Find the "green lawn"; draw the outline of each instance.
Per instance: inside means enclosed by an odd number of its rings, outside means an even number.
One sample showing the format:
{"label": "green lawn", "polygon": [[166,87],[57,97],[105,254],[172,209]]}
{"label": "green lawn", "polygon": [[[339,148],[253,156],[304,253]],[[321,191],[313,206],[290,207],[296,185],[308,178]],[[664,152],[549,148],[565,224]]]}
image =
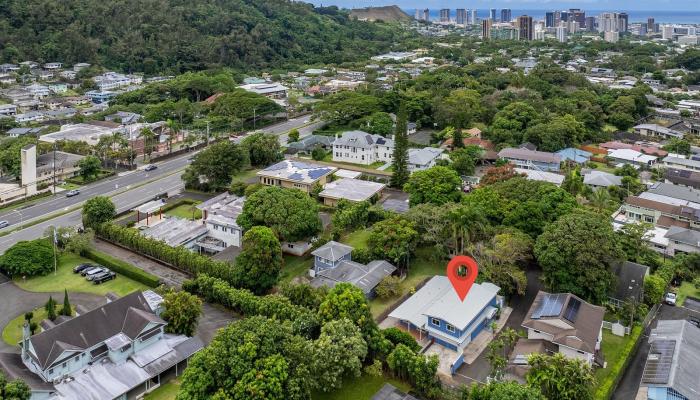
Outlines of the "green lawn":
{"label": "green lawn", "polygon": [[[401,282],[400,287],[401,293],[399,297],[407,293],[413,288],[426,278],[438,275],[445,275],[445,271],[446,263],[432,260],[428,257],[430,249],[424,248],[418,248],[414,257],[411,260],[407,277]],[[395,298],[383,299],[375,298],[370,301],[370,310],[374,318],[378,316],[399,299]]]}
{"label": "green lawn", "polygon": [[252,169],[248,169],[240,172],[237,174],[233,176],[233,181],[240,181],[248,183],[254,183],[258,181],[256,175],[259,170],[261,169],[257,169],[253,168]]}
{"label": "green lawn", "polygon": [[589,163],[594,164],[598,167],[596,169],[604,172],[613,173],[615,172],[615,168],[610,166],[603,163],[591,161],[592,162]]}
{"label": "green lawn", "polygon": [[73,183],[69,183],[67,182],[60,185],[58,186],[61,188],[65,190],[69,190],[78,189],[81,187],[78,185]]}
{"label": "green lawn", "polygon": [[371,233],[369,229],[361,229],[363,230],[358,230],[344,236],[340,241],[345,244],[351,246],[356,249],[361,248],[366,248],[369,237]]}
{"label": "green lawn", "polygon": [[615,382],[618,375],[624,373],[623,368],[625,365],[626,358],[632,357],[631,353],[634,343],[642,332],[641,326],[634,326],[630,335],[620,337],[612,334],[611,331],[604,329],[601,347],[605,361],[607,362],[607,368],[598,368],[595,372],[596,383],[595,394],[595,398],[609,398]]}
{"label": "green lawn", "polygon": [[93,284],[78,274],[73,273],[72,268],[81,263],[93,263],[92,261],[81,257],[71,253],[66,253],[60,256],[59,262],[56,275],[52,272],[45,276],[35,277],[24,280],[21,278],[15,278],[15,283],[24,290],[35,292],[61,292],[66,289],[70,292],[83,292],[103,295],[109,292],[113,292],[120,296],[123,296],[137,290],[145,290],[150,288],[120,274],[119,273],[116,279],[108,281],[98,285]]}
{"label": "green lawn", "polygon": [[176,207],[171,209],[164,212],[167,215],[173,216],[184,219],[202,219],[202,211],[196,208],[196,205],[200,203],[199,200],[193,204],[182,204]]}
{"label": "green lawn", "polygon": [[148,394],[144,397],[144,400],[171,400],[175,399],[177,393],[180,387],[181,383],[179,379],[175,379],[162,385],[152,392]]}
{"label": "green lawn", "polygon": [[683,304],[687,296],[692,296],[690,297],[700,298],[700,290],[695,287],[692,282],[683,282],[679,288],[677,292],[678,295],[677,302],[679,306]]}
{"label": "green lawn", "polygon": [[284,254],[284,265],[280,277],[280,283],[285,283],[289,282],[296,277],[299,276],[305,275],[312,266],[313,262],[313,257],[309,255],[300,257],[287,254]]}
{"label": "green lawn", "polygon": [[[2,335],[3,341],[9,345],[14,346],[20,342],[22,338],[23,326],[25,321],[24,318],[24,313],[12,320],[3,328]],[[47,311],[42,307],[39,308],[33,311],[33,316],[32,321],[38,324],[43,320],[47,318]],[[56,309],[58,313],[62,306],[62,299],[53,299],[60,303]],[[39,328],[35,334],[39,332],[41,328]]]}
{"label": "green lawn", "polygon": [[68,183],[72,183],[78,185],[83,185],[88,183],[92,183],[110,176],[112,176],[116,173],[112,170],[101,169],[97,176],[90,179],[91,180],[85,181],[81,175],[70,178],[66,180]]}
{"label": "green lawn", "polygon": [[383,377],[377,377],[364,374],[358,378],[345,379],[342,387],[338,390],[329,393],[323,392],[316,392],[312,394],[312,400],[369,400],[385,383],[389,383],[406,393],[410,390],[410,386],[400,381],[394,379]]}

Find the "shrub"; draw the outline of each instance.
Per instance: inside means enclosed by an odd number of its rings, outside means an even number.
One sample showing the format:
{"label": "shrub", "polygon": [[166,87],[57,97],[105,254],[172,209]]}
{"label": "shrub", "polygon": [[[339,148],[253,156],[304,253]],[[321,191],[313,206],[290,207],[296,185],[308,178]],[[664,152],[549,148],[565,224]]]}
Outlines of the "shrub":
{"label": "shrub", "polygon": [[642,332],[642,327],[637,325],[633,327],[627,342],[624,347],[619,358],[615,364],[607,366],[611,369],[605,380],[599,383],[594,396],[597,399],[608,399],[611,397],[612,393],[622,377],[622,373],[627,367],[632,359],[631,355],[636,346]]}
{"label": "shrub", "polygon": [[400,294],[400,278],[395,276],[387,276],[378,284],[375,290],[376,294],[379,298],[384,299],[395,297]]}
{"label": "shrub", "polygon": [[388,340],[395,346],[399,344],[402,344],[408,347],[415,352],[418,352],[421,348],[412,335],[395,327],[391,327],[381,331],[383,336]]}
{"label": "shrub", "polygon": [[54,269],[54,250],[51,242],[47,239],[38,239],[31,241],[22,241],[18,242],[8,249],[0,259],[0,269],[10,276],[32,276],[45,275]]}
{"label": "shrub", "polygon": [[157,287],[160,283],[159,278],[130,264],[93,249],[88,249],[84,254],[85,257],[90,259],[101,265],[106,267],[117,273],[153,288]]}

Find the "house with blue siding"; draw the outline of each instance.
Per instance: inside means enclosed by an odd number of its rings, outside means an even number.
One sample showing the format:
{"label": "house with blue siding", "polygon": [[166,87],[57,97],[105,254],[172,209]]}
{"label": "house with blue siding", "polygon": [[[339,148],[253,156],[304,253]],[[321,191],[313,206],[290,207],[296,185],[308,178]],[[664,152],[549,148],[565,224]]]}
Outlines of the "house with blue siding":
{"label": "house with blue siding", "polygon": [[32,392],[31,400],[124,400],[137,398],[182,373],[192,355],[204,347],[200,338],[165,333],[166,322],[159,316],[162,311],[162,297],[151,291],[137,292],[115,299],[100,307],[64,321],[43,321],[43,331],[32,336],[26,323],[20,344],[20,353],[0,353],[0,370],[13,379],[21,379],[29,385]]}
{"label": "house with blue siding", "polygon": [[504,148],[498,153],[498,157],[507,161],[515,166],[516,168],[529,169],[554,172],[559,171],[562,158],[559,154],[552,153],[533,150],[523,147],[519,148]]}
{"label": "house with blue siding", "polygon": [[403,326],[409,331],[416,331],[420,337],[426,337],[438,344],[457,353],[458,357],[454,364],[460,363],[465,347],[475,340],[479,334],[490,329],[491,322],[495,321],[500,310],[503,306],[503,298],[497,295],[501,288],[489,282],[473,284],[464,301],[460,300],[452,285],[446,276],[434,276],[426,284],[389,314],[388,318],[396,320],[398,326]]}
{"label": "house with blue siding", "polygon": [[659,320],[656,328],[652,329],[648,339],[650,346],[641,381],[641,388],[647,392],[646,400],[688,400],[700,398],[700,346],[700,329],[685,320]]}
{"label": "house with blue siding", "polygon": [[330,241],[311,253],[314,257],[313,276],[324,270],[338,267],[343,261],[351,261],[351,255],[353,248],[350,246],[334,241]]}

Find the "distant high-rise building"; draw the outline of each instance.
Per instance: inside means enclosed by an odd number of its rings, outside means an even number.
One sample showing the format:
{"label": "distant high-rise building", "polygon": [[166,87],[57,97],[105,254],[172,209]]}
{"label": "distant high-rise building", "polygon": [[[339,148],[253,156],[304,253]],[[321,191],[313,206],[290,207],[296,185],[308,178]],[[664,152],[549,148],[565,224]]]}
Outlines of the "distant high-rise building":
{"label": "distant high-rise building", "polygon": [[494,22],[497,21],[497,15],[496,17],[497,11],[497,10],[493,8],[490,10],[489,16]]}
{"label": "distant high-rise building", "polygon": [[518,30],[510,24],[498,24],[498,26],[492,26],[490,33],[491,39],[514,40],[518,40]]}
{"label": "distant high-rise building", "polygon": [[580,9],[569,9],[567,22],[570,21],[574,21],[578,22],[580,27],[586,26],[585,25],[585,12]]}
{"label": "distant high-rise building", "polygon": [[512,14],[511,9],[502,9],[501,12],[501,22],[510,22],[512,19]]}
{"label": "distant high-rise building", "polygon": [[568,37],[567,34],[567,28],[563,26],[560,26],[555,28],[556,32],[556,37],[559,42],[563,43],[567,42]]}
{"label": "distant high-rise building", "polygon": [[619,22],[618,13],[607,12],[600,14],[598,21],[598,32],[619,32]]}
{"label": "distant high-rise building", "polygon": [[533,36],[533,40],[545,40],[546,29],[543,24],[539,23],[535,23],[537,24],[534,24]]}
{"label": "distant high-rise building", "polygon": [[570,18],[569,21],[567,21],[565,25],[563,23],[562,26],[566,26],[567,32],[574,34],[580,31],[581,27],[578,21]]}
{"label": "distant high-rise building", "polygon": [[655,32],[655,21],[654,17],[649,17],[647,21],[647,32],[651,33]]}
{"label": "distant high-rise building", "polygon": [[465,9],[457,9],[456,12],[456,23],[460,25],[465,25],[467,22],[467,10]]}
{"label": "distant high-rise building", "polygon": [[519,32],[519,40],[526,40],[530,41],[533,40],[534,31],[533,20],[531,16],[524,15],[517,17],[517,24]]}
{"label": "distant high-rise building", "polygon": [[472,9],[470,13],[470,22],[472,25],[476,25],[477,23],[477,9],[475,8],[476,9]]}
{"label": "distant high-rise building", "polygon": [[647,24],[641,24],[639,28],[639,36],[643,36],[647,35]]}
{"label": "distant high-rise building", "polygon": [[604,34],[604,40],[611,43],[615,43],[620,40],[619,39],[619,32],[617,31],[605,31]]}
{"label": "distant high-rise building", "polygon": [[566,11],[560,11],[560,21],[567,22],[568,22],[569,18],[569,13]]}
{"label": "distant high-rise building", "polygon": [[596,18],[594,17],[586,17],[586,23],[585,27],[587,31],[591,32],[595,32],[596,28]]}
{"label": "distant high-rise building", "polygon": [[427,9],[416,9],[415,14],[415,19],[419,21],[428,21],[429,19],[429,10]]}
{"label": "distant high-rise building", "polygon": [[546,12],[545,19],[545,26],[549,28],[551,27],[555,27],[555,12],[551,11],[550,12]]}
{"label": "distant high-rise building", "polygon": [[485,39],[489,39],[491,36],[491,31],[493,22],[492,19],[488,18],[483,20],[482,21],[482,38]]}
{"label": "distant high-rise building", "polygon": [[623,12],[618,14],[618,31],[624,33],[628,31],[629,27],[629,17],[627,13]]}
{"label": "distant high-rise building", "polygon": [[440,22],[449,22],[450,20],[450,9],[441,9],[440,12]]}

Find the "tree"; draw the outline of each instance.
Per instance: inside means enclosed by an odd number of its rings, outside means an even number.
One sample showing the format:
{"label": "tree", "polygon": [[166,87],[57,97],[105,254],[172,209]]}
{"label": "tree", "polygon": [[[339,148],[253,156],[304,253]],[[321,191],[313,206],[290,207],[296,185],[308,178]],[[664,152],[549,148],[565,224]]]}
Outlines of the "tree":
{"label": "tree", "polygon": [[11,276],[25,276],[30,277],[34,276],[45,275],[52,271],[54,267],[54,258],[53,247],[51,243],[48,239],[38,239],[31,241],[19,241],[7,250],[0,258],[0,270]]}
{"label": "tree", "polygon": [[467,398],[463,397],[466,400],[546,400],[538,388],[526,386],[513,381],[505,382],[492,382],[485,385],[475,384],[469,389]]}
{"label": "tree", "polygon": [[423,203],[430,203],[440,205],[450,202],[457,202],[461,196],[461,186],[462,182],[458,174],[451,168],[440,166],[436,166],[425,170],[417,171],[412,174],[403,189],[409,193],[409,201],[412,206]]}
{"label": "tree", "polygon": [[312,154],[312,159],[316,161],[322,161],[326,156],[328,154],[323,148],[319,147],[314,147],[316,148],[312,149],[311,156]]}
{"label": "tree", "polygon": [[469,128],[474,122],[478,120],[483,112],[481,97],[478,91],[469,89],[456,89],[444,98],[439,100],[435,105],[435,120],[441,127],[451,126],[458,130],[464,128]]}
{"label": "tree", "polygon": [[421,345],[417,343],[416,339],[409,333],[396,327],[391,327],[381,331],[383,337],[390,341],[394,346],[401,344],[405,345],[415,352],[417,352],[421,349]]}
{"label": "tree", "polygon": [[523,267],[531,259],[533,242],[529,236],[515,229],[510,230],[496,235],[487,241],[477,243],[469,247],[469,252],[476,260],[480,267],[479,280],[491,282],[499,286],[506,295],[511,295],[515,294],[524,295],[527,284],[527,279]]}
{"label": "tree", "polygon": [[394,349],[387,357],[387,364],[394,375],[400,379],[410,382],[415,389],[420,393],[429,398],[437,398],[441,394],[440,381],[436,375],[439,362],[437,355],[426,356],[422,354],[417,354],[408,347],[403,344],[398,344]]}
{"label": "tree", "polygon": [[527,131],[529,127],[536,124],[540,117],[538,112],[528,103],[518,101],[507,105],[495,115],[487,136],[496,144],[505,143],[515,146],[519,145],[523,140],[523,133]]}
{"label": "tree", "polygon": [[495,166],[487,169],[484,175],[479,182],[481,186],[485,186],[490,185],[523,175],[516,172],[512,164],[507,163],[501,166]]}
{"label": "tree", "polygon": [[511,328],[505,328],[496,339],[493,340],[489,343],[488,348],[487,358],[492,368],[490,376],[497,381],[501,380],[505,372],[505,368],[508,363],[507,357],[511,350],[511,348],[517,341],[519,337],[516,331]]}
{"label": "tree", "polygon": [[257,225],[270,227],[280,241],[293,242],[310,237],[321,231],[322,226],[318,213],[318,204],[306,193],[296,189],[286,189],[268,186],[261,189],[248,196],[244,205],[242,213],[238,217],[237,222],[243,229],[248,230]]}
{"label": "tree", "polygon": [[407,116],[405,110],[402,109],[397,116],[393,155],[393,173],[390,179],[390,186],[397,188],[401,188],[405,185],[409,178],[410,173],[408,170],[408,149],[407,126]]}
{"label": "tree", "polygon": [[295,128],[290,131],[288,135],[288,139],[287,143],[291,143],[299,141],[300,137],[300,133],[299,133],[298,129]]}
{"label": "tree", "polygon": [[669,283],[660,276],[656,274],[652,274],[644,278],[644,303],[651,307],[652,306],[660,303],[663,299],[668,284]]}
{"label": "tree", "polygon": [[79,175],[83,178],[83,182],[88,182],[99,175],[100,170],[101,166],[101,162],[96,156],[89,155],[82,159],[78,163],[79,171]]}
{"label": "tree", "polygon": [[397,265],[402,266],[406,264],[417,243],[419,236],[414,223],[402,217],[396,217],[378,222],[372,227],[368,240],[368,248],[375,257],[386,259]]}
{"label": "tree", "polygon": [[366,129],[368,133],[380,135],[386,137],[390,135],[394,126],[394,122],[389,114],[384,112],[375,112],[366,118],[361,126]]}
{"label": "tree", "polygon": [[146,156],[147,154],[150,161],[151,160],[151,156],[154,150],[156,145],[155,141],[157,136],[151,129],[146,127],[141,129],[139,136],[143,141],[143,158],[145,162]]}
{"label": "tree", "polygon": [[85,255],[87,251],[91,248],[94,240],[94,231],[90,228],[88,228],[79,233],[77,231],[68,237],[64,247],[65,251],[71,252],[78,255]]}
{"label": "tree", "polygon": [[532,354],[527,361],[531,368],[527,374],[526,379],[529,386],[540,389],[542,394],[548,399],[555,400],[593,400],[592,389],[595,383],[595,379],[591,367],[582,360],[568,358],[560,353],[551,356],[540,354]]}
{"label": "tree", "polygon": [[318,314],[323,322],[327,322],[336,320],[347,319],[356,325],[362,332],[365,337],[369,336],[377,329],[376,324],[373,319],[365,296],[361,289],[354,285],[349,283],[338,283],[328,294],[323,302],[319,306]]}
{"label": "tree", "polygon": [[108,197],[102,196],[95,196],[84,203],[82,211],[82,218],[83,226],[87,228],[93,228],[93,229],[103,223],[111,221],[116,216],[116,208],[113,202]]}
{"label": "tree", "polygon": [[341,387],[345,377],[359,377],[361,372],[362,364],[368,350],[366,343],[359,328],[350,320],[344,318],[338,320],[330,321],[323,325],[320,336],[314,343],[314,358],[316,362],[314,376],[318,380],[317,384],[325,393]]}
{"label": "tree", "polygon": [[570,292],[598,305],[605,300],[614,283],[613,266],[622,260],[624,256],[615,233],[606,216],[582,210],[577,211],[561,217],[553,223],[547,226],[537,240],[535,247],[535,255],[543,270],[543,280],[547,286],[556,292]]}
{"label": "tree", "polygon": [[274,233],[270,228],[263,226],[253,226],[243,235],[243,248],[236,260],[235,270],[241,285],[257,294],[265,293],[277,283],[283,262],[282,253],[280,243]]}
{"label": "tree", "polygon": [[459,149],[464,147],[464,145],[462,129],[455,129],[453,130],[452,139],[452,149]]}
{"label": "tree", "polygon": [[574,196],[575,196],[583,192],[585,187],[583,181],[583,177],[580,172],[579,168],[575,168],[570,171],[565,177],[562,183],[561,187],[568,192]]}
{"label": "tree", "polygon": [[236,399],[279,399],[302,400],[310,398],[311,390],[317,387],[311,369],[314,363],[312,342],[293,334],[290,325],[281,323],[278,320],[255,316],[243,319],[220,330],[208,346],[193,356],[182,377],[182,385],[177,396],[177,400]]}
{"label": "tree", "polygon": [[555,151],[570,147],[582,142],[586,134],[586,129],[584,124],[576,119],[576,117],[570,114],[555,117],[549,120],[530,127],[525,133],[524,140],[529,141],[537,145],[540,150],[547,151]]}
{"label": "tree", "polygon": [[244,138],[241,145],[248,150],[250,163],[253,167],[260,167],[267,166],[282,159],[282,155],[279,140],[276,135],[263,133],[257,133]]}
{"label": "tree", "polygon": [[0,398],[8,400],[29,400],[31,396],[31,389],[23,380],[17,379],[10,381],[7,380],[2,371],[0,371]]}
{"label": "tree", "polygon": [[468,176],[474,174],[477,161],[481,158],[482,151],[480,147],[471,145],[465,147],[459,148],[451,152],[449,156],[452,162],[450,166],[460,175],[464,175]]}
{"label": "tree", "polygon": [[196,155],[193,161],[188,165],[182,178],[187,187],[197,188],[201,190],[224,190],[229,186],[234,175],[249,165],[249,153],[248,149],[229,141],[212,144]]}
{"label": "tree", "polygon": [[590,192],[589,198],[590,204],[596,211],[600,212],[604,212],[612,203],[612,198],[609,191],[604,189],[599,188]]}
{"label": "tree", "polygon": [[60,311],[60,315],[67,316],[72,316],[72,309],[68,296],[67,289],[64,289],[64,296],[63,305]]}
{"label": "tree", "polygon": [[327,97],[315,107],[315,116],[336,126],[342,126],[347,125],[353,121],[381,110],[378,98],[374,96],[354,91],[343,91]]}
{"label": "tree", "polygon": [[400,287],[400,278],[396,276],[387,276],[379,282],[375,289],[376,294],[378,298],[382,299],[386,299],[391,298],[398,296],[401,292]]}
{"label": "tree", "polygon": [[45,309],[47,312],[47,318],[52,321],[53,321],[57,318],[56,309],[56,304],[55,299],[54,301],[51,295],[48,300],[45,304]]}
{"label": "tree", "polygon": [[300,283],[284,283],[279,286],[279,292],[294,304],[306,307],[313,310],[317,310],[320,304],[325,298],[328,291],[327,286],[321,286],[316,288],[308,284]]}
{"label": "tree", "polygon": [[691,147],[690,143],[686,140],[679,138],[671,138],[667,144],[662,148],[671,153],[686,155],[690,155],[691,151]]}
{"label": "tree", "polygon": [[162,314],[162,318],[168,323],[165,328],[166,332],[188,336],[193,336],[196,331],[199,318],[202,312],[202,301],[196,296],[184,291],[179,291],[169,290],[165,295],[163,299],[163,305],[165,309]]}

